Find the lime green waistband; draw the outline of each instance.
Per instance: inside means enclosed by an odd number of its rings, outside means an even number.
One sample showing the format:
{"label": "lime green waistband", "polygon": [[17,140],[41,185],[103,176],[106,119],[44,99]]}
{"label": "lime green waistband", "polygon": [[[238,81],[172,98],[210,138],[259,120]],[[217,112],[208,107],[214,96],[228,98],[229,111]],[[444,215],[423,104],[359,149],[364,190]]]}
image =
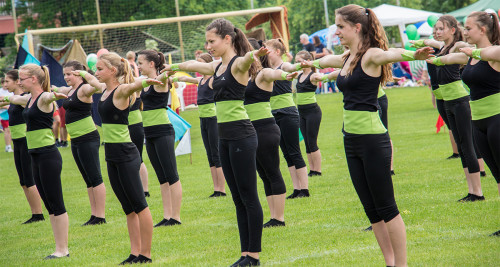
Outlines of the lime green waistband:
{"label": "lime green waistband", "polygon": [[9,127],[11,134],[11,138],[13,139],[17,139],[21,138],[26,137],[26,124],[22,123],[24,124],[13,125],[15,126],[9,126]]}
{"label": "lime green waistband", "polygon": [[269,118],[273,118],[273,116],[271,112],[271,107],[269,102],[259,102],[257,103],[249,104],[244,106],[248,115],[251,121],[255,121],[257,120]]}
{"label": "lime green waistband", "polygon": [[156,109],[152,110],[142,111],[143,125],[143,127],[156,126],[154,125],[170,124],[170,121],[168,117],[167,110],[168,109],[162,108],[160,109]]}
{"label": "lime green waistband", "polygon": [[28,149],[34,149],[42,147],[54,145],[55,143],[55,139],[53,134],[52,129],[48,129],[47,128],[38,130],[31,131],[27,131],[26,134]]}
{"label": "lime green waistband", "polygon": [[469,94],[464,87],[462,81],[460,80],[458,81],[453,82],[443,85],[439,85],[443,99],[446,101],[450,101],[456,99],[466,96],[470,95]]}
{"label": "lime green waistband", "polygon": [[228,101],[222,101],[216,103],[217,107],[216,111],[217,119],[218,123],[222,123],[241,120],[249,119],[249,118],[244,107],[243,100],[230,100]]}
{"label": "lime green waistband", "polygon": [[210,104],[206,104],[198,105],[199,117],[202,118],[212,117],[216,116],[216,108],[215,103],[208,103]]}
{"label": "lime green waistband", "polygon": [[69,134],[71,138],[76,138],[84,135],[94,131],[96,130],[96,127],[93,120],[91,116],[89,116],[80,120],[67,124],[66,123],[68,134]]}
{"label": "lime green waistband", "polygon": [[434,90],[432,90],[433,95],[434,94],[436,99],[439,100],[443,100],[443,97],[441,92],[441,88],[440,87]]}
{"label": "lime green waistband", "polygon": [[380,86],[379,85],[379,89],[378,93],[377,98],[379,98],[385,95],[386,94],[382,87]]}
{"label": "lime green waistband", "polygon": [[500,92],[474,101],[470,101],[470,106],[471,110],[472,120],[478,120],[490,117],[495,115],[500,114]]}
{"label": "lime green waistband", "polygon": [[285,93],[287,94],[284,94],[273,96],[270,98],[270,100],[272,110],[275,110],[293,106],[295,106],[295,102],[294,104],[292,93]]}
{"label": "lime green waistband", "polygon": [[129,125],[133,125],[142,122],[142,118],[141,111],[139,110],[129,111],[129,118],[128,116]]}
{"label": "lime green waistband", "polygon": [[304,92],[302,93],[297,93],[297,105],[305,105],[310,104],[318,102],[316,101],[315,92]]}
{"label": "lime green waistband", "polygon": [[102,126],[104,139],[104,143],[126,143],[131,142],[130,133],[129,135],[128,125],[122,124],[107,124],[103,123]]}
{"label": "lime green waistband", "polygon": [[380,119],[379,113],[377,111],[373,112],[365,111],[360,111],[346,110],[344,109],[343,113],[344,131],[348,133],[355,134],[379,134],[387,132],[387,130],[384,126]]}

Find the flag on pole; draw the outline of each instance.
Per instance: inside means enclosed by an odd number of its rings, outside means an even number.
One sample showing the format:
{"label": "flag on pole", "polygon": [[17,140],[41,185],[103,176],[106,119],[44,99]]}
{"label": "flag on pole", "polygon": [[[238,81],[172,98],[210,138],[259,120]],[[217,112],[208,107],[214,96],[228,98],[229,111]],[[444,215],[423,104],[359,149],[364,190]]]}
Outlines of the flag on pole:
{"label": "flag on pole", "polygon": [[[174,111],[178,111],[177,110],[181,105],[180,106],[180,101],[176,91],[175,86],[172,85],[172,87],[170,91],[171,93],[171,106]],[[172,59],[171,54],[168,55],[169,65],[173,64],[172,63]]]}
{"label": "flag on pole", "polygon": [[175,150],[175,155],[177,156],[186,154],[190,154],[192,153],[191,146],[190,134],[190,130],[189,128],[181,139]]}
{"label": "flag on pole", "polygon": [[175,137],[176,142],[180,140],[176,148],[175,152],[176,156],[186,154],[190,154],[192,150],[191,151],[190,131],[191,125],[169,107],[167,107],[167,113],[173,127],[174,127]]}
{"label": "flag on pole", "polygon": [[440,115],[438,115],[438,119],[436,123],[436,133],[439,133],[442,126],[444,126],[445,122],[444,124],[444,121]]}

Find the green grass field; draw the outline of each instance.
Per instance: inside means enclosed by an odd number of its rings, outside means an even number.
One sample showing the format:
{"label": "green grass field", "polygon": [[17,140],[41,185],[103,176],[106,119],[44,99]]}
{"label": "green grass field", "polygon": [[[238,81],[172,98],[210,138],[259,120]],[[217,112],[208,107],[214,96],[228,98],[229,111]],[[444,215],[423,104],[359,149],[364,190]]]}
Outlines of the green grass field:
{"label": "green grass field", "polygon": [[[482,179],[482,186],[486,201],[478,203],[457,203],[467,192],[467,185],[459,159],[445,160],[451,153],[447,132],[435,133],[437,112],[432,106],[428,88],[387,89],[389,101],[389,127],[394,146],[395,173],[393,178],[397,202],[407,228],[408,264],[420,266],[500,266],[500,238],[487,236],[500,229],[500,199],[496,183],[487,169],[488,176]],[[372,232],[362,232],[369,224],[348,175],[342,139],[342,99],[340,93],[316,96],[324,114],[318,143],[323,157],[323,176],[309,179],[311,198],[286,201],[286,228],[264,229],[261,259],[262,265],[295,266],[384,266],[384,260]],[[41,260],[54,251],[55,246],[49,221],[27,225],[20,224],[30,216],[30,210],[18,181],[12,154],[3,152],[3,140],[2,136],[0,158],[0,266],[61,266],[116,265],[129,255],[129,243],[125,217],[109,183],[104,160],[104,151],[101,147],[101,165],[107,192],[106,215],[107,225],[80,227],[91,215],[84,182],[74,162],[69,148],[60,148],[63,159],[62,179],[64,198],[70,221],[69,236],[70,258],[47,261]],[[177,158],[178,170],[183,187],[182,226],[154,228],[152,255],[154,265],[193,266],[229,266],[239,257],[239,241],[234,206],[231,197],[208,199],[213,189],[207,160],[201,138],[196,109],[181,114],[192,126],[193,165],[190,164],[188,154]],[[149,173],[151,196],[148,200],[155,223],[162,219],[162,210],[159,184],[144,150],[144,157]],[[261,181],[258,177],[259,193],[264,212],[264,223],[270,218]],[[282,158],[281,167],[289,193],[293,189],[285,162]]]}

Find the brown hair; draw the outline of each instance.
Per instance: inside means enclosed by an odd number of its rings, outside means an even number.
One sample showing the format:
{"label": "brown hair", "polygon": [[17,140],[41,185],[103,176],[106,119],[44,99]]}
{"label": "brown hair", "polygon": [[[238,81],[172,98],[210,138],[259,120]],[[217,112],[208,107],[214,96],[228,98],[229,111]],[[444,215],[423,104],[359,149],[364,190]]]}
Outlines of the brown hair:
{"label": "brown hair", "polygon": [[123,82],[124,83],[129,84],[135,82],[131,68],[128,62],[117,54],[113,52],[110,53],[106,53],[99,56],[99,60],[103,61],[104,64],[109,68],[116,68],[117,71],[116,76],[121,83]]}
{"label": "brown hair", "polygon": [[207,53],[203,53],[201,54],[197,57],[207,63],[209,63],[213,61],[213,59],[211,55]]}
{"label": "brown hair", "polygon": [[[227,35],[231,37],[233,47],[238,57],[243,57],[248,52],[253,50],[245,35],[241,30],[237,28],[229,21],[225,19],[220,18],[213,21],[205,28],[207,32],[214,29],[216,34],[223,38]],[[249,70],[249,75],[252,76],[256,74],[260,66],[260,62],[253,62]]]}
{"label": "brown hair", "polygon": [[160,52],[153,50],[143,50],[139,52],[138,51],[138,55],[143,55],[146,59],[148,61],[153,62],[158,73],[163,69],[165,68],[164,65],[166,62],[164,54]]}
{"label": "brown hair", "polygon": [[488,38],[492,45],[500,45],[500,33],[499,20],[496,14],[494,13],[489,13],[482,11],[476,11],[478,12],[473,12],[467,17],[470,18],[474,18],[476,23],[479,27],[485,27]]}
{"label": "brown hair", "polygon": [[[352,25],[361,24],[361,35],[364,37],[360,39],[361,47],[351,62],[348,71],[348,75],[352,73],[357,64],[368,49],[373,47],[380,48],[386,51],[388,50],[388,41],[385,32],[376,15],[371,9],[351,4],[335,10],[336,16],[341,16],[343,20]],[[392,79],[392,72],[390,63],[382,65],[381,84],[384,84]],[[345,61],[350,56],[350,52],[344,56]]]}
{"label": "brown hair", "polygon": [[39,82],[44,92],[50,92],[50,80],[49,71],[47,67],[45,66],[39,66],[35,64],[27,64],[20,67],[20,71],[26,71],[31,76],[36,76]]}
{"label": "brown hair", "polygon": [[[77,61],[71,60],[73,61],[69,61],[63,64],[62,68],[66,68],[68,67],[73,69],[74,70],[86,70],[85,66],[79,62]],[[86,84],[87,82],[86,80],[82,78],[83,83]]]}
{"label": "brown hair", "polygon": [[314,36],[313,39],[314,46],[319,46],[321,43],[319,36]]}
{"label": "brown hair", "polygon": [[443,15],[437,20],[442,22],[447,27],[451,29],[453,28],[455,29],[455,33],[454,33],[452,42],[447,46],[443,48],[441,52],[438,54],[439,56],[448,54],[450,50],[455,44],[456,43],[463,40],[463,35],[461,30],[458,25],[458,21],[453,16],[449,15]]}
{"label": "brown hair", "polygon": [[17,81],[19,78],[19,74],[18,70],[14,69],[15,70],[11,70],[6,73],[5,76],[7,76],[11,79],[15,81]]}
{"label": "brown hair", "polygon": [[[296,56],[300,56],[301,57],[305,60],[312,61],[314,60],[314,56],[309,52],[304,50],[300,51],[296,54]],[[314,67],[310,68],[312,69],[313,73],[316,72],[316,68]]]}
{"label": "brown hair", "polygon": [[265,46],[271,47],[275,49],[279,49],[280,51],[279,55],[281,56],[287,52],[286,49],[286,47],[282,39],[280,38],[276,38],[278,39],[272,39],[264,42]]}

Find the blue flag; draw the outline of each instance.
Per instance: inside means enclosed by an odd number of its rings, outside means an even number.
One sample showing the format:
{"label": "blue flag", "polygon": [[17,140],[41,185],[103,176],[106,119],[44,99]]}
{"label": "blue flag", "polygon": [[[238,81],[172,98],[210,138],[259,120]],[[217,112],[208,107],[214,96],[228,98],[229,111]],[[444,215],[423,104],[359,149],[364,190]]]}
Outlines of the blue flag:
{"label": "blue flag", "polygon": [[175,141],[179,141],[184,135],[189,128],[191,128],[191,125],[169,107],[167,107],[167,112],[169,119],[171,122],[174,128],[175,134]]}

